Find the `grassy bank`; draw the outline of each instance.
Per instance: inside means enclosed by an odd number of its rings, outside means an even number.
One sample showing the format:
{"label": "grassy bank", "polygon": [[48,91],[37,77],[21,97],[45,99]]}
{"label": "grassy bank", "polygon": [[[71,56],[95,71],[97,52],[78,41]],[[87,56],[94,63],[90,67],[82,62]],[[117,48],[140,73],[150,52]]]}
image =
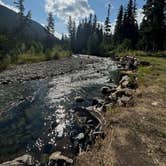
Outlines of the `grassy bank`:
{"label": "grassy bank", "polygon": [[25,64],[30,63],[42,62],[43,61],[54,60],[61,59],[67,57],[69,57],[73,54],[70,51],[66,50],[65,50],[54,48],[53,50],[49,50],[44,53],[43,52],[37,53],[31,53],[25,52],[27,53],[21,53],[17,55],[12,56],[8,55],[2,60],[1,59],[0,67],[0,71],[4,70],[13,65]]}
{"label": "grassy bank", "polygon": [[[166,147],[165,149],[166,141],[166,108],[165,104],[166,98],[166,59],[162,55],[158,56],[149,56],[145,55],[143,56],[138,54],[137,57],[141,60],[150,62],[152,66],[144,67],[139,67],[138,72],[138,78],[139,88],[136,90],[134,99],[136,104],[132,107],[123,108],[125,107],[110,108],[106,114],[107,126],[105,130],[107,134],[106,139],[98,141],[92,150],[78,157],[77,165],[83,166],[87,165],[96,166],[117,166],[121,165],[126,166],[132,165],[137,166],[153,166],[157,165],[164,166],[166,162]],[[120,56],[124,56],[123,52]]]}

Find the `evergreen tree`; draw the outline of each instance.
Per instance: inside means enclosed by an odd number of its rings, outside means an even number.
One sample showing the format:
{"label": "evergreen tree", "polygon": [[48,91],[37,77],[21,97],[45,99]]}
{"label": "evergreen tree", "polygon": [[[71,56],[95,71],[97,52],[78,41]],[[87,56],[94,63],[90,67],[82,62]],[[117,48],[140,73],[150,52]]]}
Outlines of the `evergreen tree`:
{"label": "evergreen tree", "polygon": [[109,37],[110,39],[111,33],[111,29],[110,20],[110,16],[111,4],[109,4],[108,7],[107,16],[105,22],[105,33],[106,41]]}
{"label": "evergreen tree", "polygon": [[88,41],[88,53],[94,55],[98,55],[99,53],[99,49],[100,41],[98,36],[97,33],[93,33],[95,34],[91,35]]}
{"label": "evergreen tree", "polygon": [[132,1],[134,0],[129,0],[127,8],[125,11],[124,15],[123,24],[123,40],[128,39],[126,40],[130,40],[132,44],[132,48],[135,48],[138,41],[138,25],[136,19],[136,6],[134,2]]}
{"label": "evergreen tree", "polygon": [[97,17],[98,16],[94,15],[93,24],[93,32],[95,32],[97,25]]}
{"label": "evergreen tree", "polygon": [[123,7],[121,4],[117,18],[116,25],[115,26],[114,39],[114,43],[117,44],[121,44],[123,39]]}
{"label": "evergreen tree", "polygon": [[69,17],[68,28],[70,43],[70,49],[74,52],[76,51],[75,42],[76,44],[75,38],[76,40],[76,25],[75,21],[72,20],[71,16]]}
{"label": "evergreen tree", "polygon": [[164,43],[166,43],[166,5],[166,1],[164,0],[147,0],[147,1],[143,8],[144,10],[144,15],[145,15],[142,23],[141,26],[140,33],[141,31],[141,42],[140,42],[144,50],[148,51],[148,50],[152,51],[156,51],[165,49],[165,47]]}
{"label": "evergreen tree", "polygon": [[46,28],[50,34],[54,34],[54,20],[53,15],[50,11],[50,13],[48,13],[47,24]]}
{"label": "evergreen tree", "polygon": [[15,0],[14,3],[18,9],[20,11],[18,13],[21,17],[22,19],[24,17],[24,13],[25,9],[24,4],[24,0]]}
{"label": "evergreen tree", "polygon": [[26,18],[29,20],[32,18],[32,11],[30,9],[27,14]]}

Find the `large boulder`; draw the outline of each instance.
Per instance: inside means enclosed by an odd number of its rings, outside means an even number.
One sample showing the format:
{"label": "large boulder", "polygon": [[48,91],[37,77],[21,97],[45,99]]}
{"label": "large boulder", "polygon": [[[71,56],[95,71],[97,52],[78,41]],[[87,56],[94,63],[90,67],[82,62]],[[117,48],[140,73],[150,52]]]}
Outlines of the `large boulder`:
{"label": "large boulder", "polygon": [[11,161],[10,161],[0,164],[2,166],[30,166],[34,165],[34,160],[32,156],[28,154],[26,154],[24,155],[19,157]]}

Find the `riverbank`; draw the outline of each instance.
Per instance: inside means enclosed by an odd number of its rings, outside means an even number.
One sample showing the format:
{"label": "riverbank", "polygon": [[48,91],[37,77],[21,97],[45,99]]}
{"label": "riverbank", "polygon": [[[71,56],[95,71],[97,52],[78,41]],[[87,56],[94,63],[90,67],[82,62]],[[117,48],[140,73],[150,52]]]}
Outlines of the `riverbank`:
{"label": "riverbank", "polygon": [[166,152],[165,146],[166,142],[166,108],[165,104],[166,98],[166,58],[144,57],[137,57],[141,60],[150,62],[150,66],[143,67],[139,67],[138,72],[138,84],[139,86],[134,95],[134,105],[125,107],[117,107],[109,108],[105,116],[107,123],[105,130],[106,132],[106,138],[103,140],[99,139],[93,148],[89,152],[83,153],[77,158],[77,165],[82,166],[89,165],[94,166],[98,165],[109,166],[151,166],[155,165],[164,166],[166,162],[165,158]]}

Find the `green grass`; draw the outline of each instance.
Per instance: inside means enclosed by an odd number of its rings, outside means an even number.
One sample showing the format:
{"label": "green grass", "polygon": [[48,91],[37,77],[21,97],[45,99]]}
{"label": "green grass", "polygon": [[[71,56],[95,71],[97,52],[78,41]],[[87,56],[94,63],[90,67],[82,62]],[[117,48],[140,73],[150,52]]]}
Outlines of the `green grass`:
{"label": "green grass", "polygon": [[47,60],[46,59],[44,55],[44,54],[33,55],[27,54],[21,54],[23,55],[19,55],[17,60],[16,64],[21,64],[30,63],[34,63],[39,62]]}
{"label": "green grass", "polygon": [[144,57],[166,57],[166,51],[161,51],[154,53],[150,52],[138,51],[126,50],[125,52],[125,50],[122,52],[115,52],[115,54],[121,57],[125,56],[129,56]]}
{"label": "green grass", "polygon": [[45,53],[33,53],[35,54],[26,53],[20,54],[14,57],[14,60],[12,60],[13,57],[8,56],[1,61],[0,66],[0,71],[2,71],[6,69],[12,65],[27,64],[31,63],[35,63],[44,61],[53,60],[62,59],[68,57],[69,57],[73,54],[71,52],[67,50],[63,50],[59,48],[55,48],[52,50],[50,50]]}

